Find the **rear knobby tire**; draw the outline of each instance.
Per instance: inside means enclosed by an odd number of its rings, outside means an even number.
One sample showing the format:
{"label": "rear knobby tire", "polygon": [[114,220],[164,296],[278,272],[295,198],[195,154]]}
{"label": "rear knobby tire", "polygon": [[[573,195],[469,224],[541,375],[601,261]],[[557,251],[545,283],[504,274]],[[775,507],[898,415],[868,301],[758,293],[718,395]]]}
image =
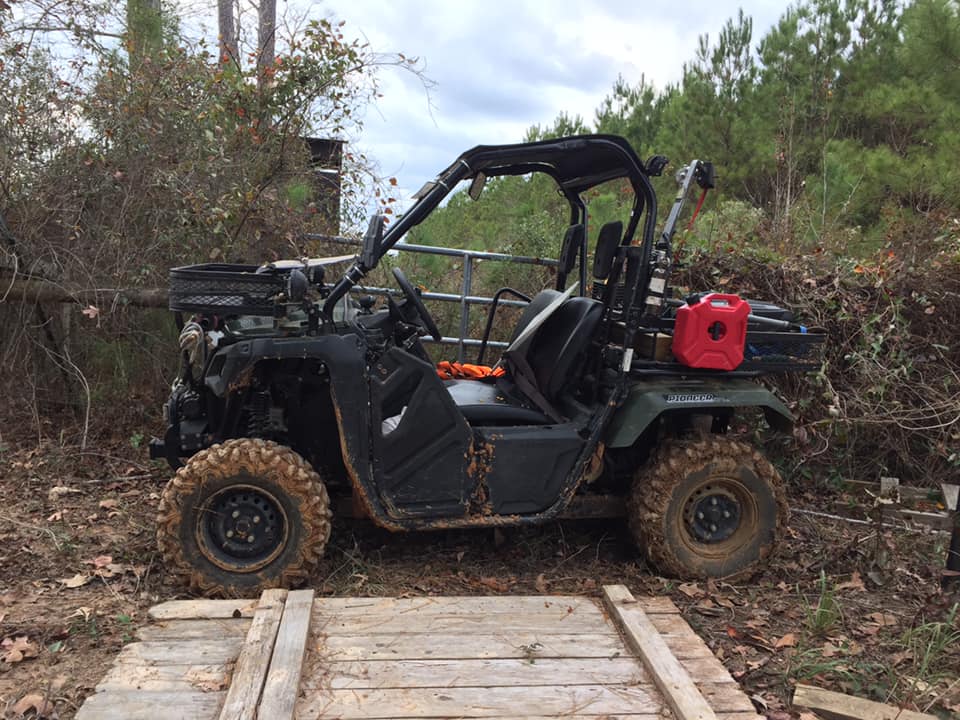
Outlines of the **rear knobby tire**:
{"label": "rear knobby tire", "polygon": [[161,497],[157,521],[158,545],[167,570],[204,596],[250,596],[268,588],[303,585],[319,563],[332,529],[329,497],[320,477],[302,457],[283,445],[258,439],[233,439],[194,454],[168,484]]}
{"label": "rear knobby tire", "polygon": [[665,575],[683,579],[721,578],[740,580],[749,578],[765,565],[780,541],[788,520],[788,506],[779,473],[759,451],[745,443],[722,437],[687,442],[675,441],[662,445],[635,475],[628,503],[628,520],[631,533],[649,562]]}

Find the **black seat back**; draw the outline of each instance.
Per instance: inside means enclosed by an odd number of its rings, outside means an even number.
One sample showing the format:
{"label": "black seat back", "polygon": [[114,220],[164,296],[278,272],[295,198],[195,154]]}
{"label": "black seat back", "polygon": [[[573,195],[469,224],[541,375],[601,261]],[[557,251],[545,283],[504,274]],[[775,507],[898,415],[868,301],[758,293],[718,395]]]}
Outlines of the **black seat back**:
{"label": "black seat back", "polygon": [[510,343],[512,343],[535,317],[554,300],[562,294],[558,291],[550,289],[546,289],[539,292],[528,304],[523,310],[520,318],[510,338]]}
{"label": "black seat back", "polygon": [[526,353],[526,359],[534,375],[538,391],[548,400],[553,401],[572,380],[578,379],[584,358],[599,324],[602,314],[602,304],[596,300],[584,297],[571,297],[559,307],[536,333]]}

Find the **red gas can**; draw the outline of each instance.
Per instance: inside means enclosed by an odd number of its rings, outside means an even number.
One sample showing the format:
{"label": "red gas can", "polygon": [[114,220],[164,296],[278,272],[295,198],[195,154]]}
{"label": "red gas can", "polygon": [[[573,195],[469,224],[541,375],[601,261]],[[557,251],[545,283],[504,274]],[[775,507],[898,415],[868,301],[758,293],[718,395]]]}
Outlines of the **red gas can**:
{"label": "red gas can", "polygon": [[681,363],[690,367],[724,370],[734,370],[742,363],[749,315],[751,311],[749,304],[736,295],[711,293],[702,297],[699,302],[682,306],[677,311],[671,352]]}

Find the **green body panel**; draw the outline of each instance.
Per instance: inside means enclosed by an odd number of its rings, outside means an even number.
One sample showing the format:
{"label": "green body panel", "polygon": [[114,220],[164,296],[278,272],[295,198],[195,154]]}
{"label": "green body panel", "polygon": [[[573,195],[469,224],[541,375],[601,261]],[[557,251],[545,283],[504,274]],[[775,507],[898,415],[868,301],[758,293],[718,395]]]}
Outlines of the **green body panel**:
{"label": "green body panel", "polygon": [[763,409],[768,423],[776,430],[787,431],[792,427],[793,418],[787,406],[769,390],[754,382],[742,379],[699,379],[658,378],[637,380],[633,383],[625,400],[613,418],[605,434],[604,443],[610,448],[631,446],[642,432],[664,412],[673,411],[708,412],[713,409],[727,409],[747,407],[758,407]]}

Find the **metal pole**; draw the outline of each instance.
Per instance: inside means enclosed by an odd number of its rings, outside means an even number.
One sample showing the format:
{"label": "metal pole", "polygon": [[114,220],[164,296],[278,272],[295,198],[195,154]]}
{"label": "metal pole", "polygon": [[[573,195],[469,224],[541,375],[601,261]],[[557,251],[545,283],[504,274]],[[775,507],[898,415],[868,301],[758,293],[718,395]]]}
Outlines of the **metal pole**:
{"label": "metal pole", "polygon": [[460,341],[458,347],[458,362],[464,362],[465,358],[465,345],[464,341],[469,330],[469,313],[470,305],[467,301],[467,297],[471,294],[472,286],[472,279],[473,259],[471,255],[464,253],[463,257],[464,261],[461,300],[460,304],[461,308],[460,330],[459,335]]}

